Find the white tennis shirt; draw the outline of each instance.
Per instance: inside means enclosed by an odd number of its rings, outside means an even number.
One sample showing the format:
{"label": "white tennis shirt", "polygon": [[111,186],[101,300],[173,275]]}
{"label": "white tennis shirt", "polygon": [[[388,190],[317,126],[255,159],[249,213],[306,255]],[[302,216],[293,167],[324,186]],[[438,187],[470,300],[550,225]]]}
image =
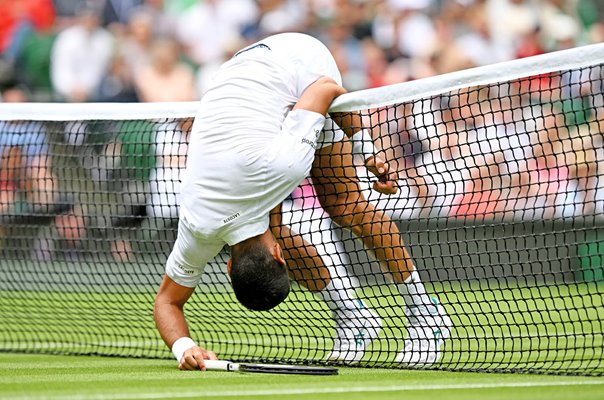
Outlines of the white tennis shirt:
{"label": "white tennis shirt", "polygon": [[252,53],[266,53],[272,50],[254,49],[237,57],[223,66],[214,79],[213,86],[204,97],[193,127],[187,168],[183,179],[181,213],[183,219],[192,230],[201,235],[222,238],[229,246],[262,233],[268,228],[268,213],[277,205],[308,175],[313,160],[316,142],[326,120],[323,115],[303,110],[289,111],[297,100],[295,75],[273,57],[263,54],[261,58],[253,57]]}
{"label": "white tennis shirt", "polygon": [[323,141],[322,131],[326,116],[306,110],[290,111],[307,87],[323,75],[329,75],[341,84],[340,75],[328,50],[314,38],[299,34],[281,34],[263,40],[260,46],[245,49],[221,67],[213,78],[211,86],[203,98],[192,129],[187,165],[182,181],[179,236],[167,264],[166,272],[176,283],[191,287],[196,285],[206,263],[216,255],[225,243],[232,245],[265,232],[269,226],[269,212],[291,193],[310,172],[319,136]]}

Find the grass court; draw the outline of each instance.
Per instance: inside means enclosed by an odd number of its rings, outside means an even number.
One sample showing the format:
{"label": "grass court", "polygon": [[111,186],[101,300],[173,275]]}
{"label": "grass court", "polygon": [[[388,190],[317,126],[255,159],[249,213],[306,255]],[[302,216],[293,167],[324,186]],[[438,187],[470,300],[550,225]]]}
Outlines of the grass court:
{"label": "grass court", "polygon": [[604,392],[604,378],[515,374],[473,373],[354,368],[341,368],[339,376],[296,376],[213,372],[179,371],[172,360],[131,359],[106,357],[40,355],[0,353],[0,399],[22,400],[31,399],[65,400],[170,399],[328,399],[332,400],[373,399],[506,399],[523,400],[590,399],[601,400]]}

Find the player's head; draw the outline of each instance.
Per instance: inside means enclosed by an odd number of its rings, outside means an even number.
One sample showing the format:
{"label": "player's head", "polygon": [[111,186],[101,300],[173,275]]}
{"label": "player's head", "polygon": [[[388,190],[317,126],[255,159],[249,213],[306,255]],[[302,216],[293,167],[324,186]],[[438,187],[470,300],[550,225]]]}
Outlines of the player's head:
{"label": "player's head", "polygon": [[289,278],[285,262],[280,247],[276,242],[272,234],[268,230],[263,234],[246,240],[231,247],[231,258],[228,264],[229,273],[235,295],[242,305],[251,310],[258,311],[264,311],[272,309],[286,299],[290,290]]}

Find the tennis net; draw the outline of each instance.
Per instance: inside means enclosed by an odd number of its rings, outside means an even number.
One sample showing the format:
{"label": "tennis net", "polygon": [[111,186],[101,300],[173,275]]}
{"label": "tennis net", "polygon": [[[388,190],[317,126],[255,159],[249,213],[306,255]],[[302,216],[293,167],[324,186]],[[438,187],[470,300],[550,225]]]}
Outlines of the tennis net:
{"label": "tennis net", "polygon": [[[350,93],[336,100],[331,111],[342,113],[360,112],[380,154],[398,174],[399,192],[393,196],[380,195],[371,188],[371,178],[358,159],[344,158],[359,178],[358,193],[347,193],[350,203],[334,212],[309,179],[282,204],[282,225],[315,246],[323,263],[348,283],[382,321],[381,332],[366,350],[360,366],[406,368],[410,365],[396,361],[409,323],[403,299],[386,271],[398,253],[393,247],[381,254],[366,244],[376,241],[347,218],[361,194],[393,221],[429,293],[437,295],[452,321],[451,333],[436,364],[417,366],[435,369],[603,375],[604,369],[604,45],[594,45],[381,88]],[[155,330],[152,315],[153,299],[176,233],[180,180],[197,103],[166,104],[0,104],[0,351],[36,352],[162,358],[172,357]],[[202,282],[186,310],[194,339],[227,360],[323,364],[334,342],[334,322],[327,305],[307,290],[296,286],[286,302],[270,312],[251,313],[236,303],[225,270],[228,248],[207,266]]]}

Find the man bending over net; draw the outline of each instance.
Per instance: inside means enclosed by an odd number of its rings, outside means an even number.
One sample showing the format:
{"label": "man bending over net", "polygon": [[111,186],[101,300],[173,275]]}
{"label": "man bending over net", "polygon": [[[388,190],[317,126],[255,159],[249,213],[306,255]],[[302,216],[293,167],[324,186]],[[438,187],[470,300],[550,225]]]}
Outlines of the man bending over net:
{"label": "man bending over net", "polygon": [[[331,277],[311,245],[296,242],[300,237],[286,235],[274,213],[271,231],[269,215],[312,170],[317,192],[327,210],[357,212],[335,221],[359,234],[372,236],[364,242],[393,274],[395,281],[409,288],[405,298],[410,311],[409,340],[398,360],[413,363],[412,350],[418,350],[414,364],[435,362],[441,344],[440,333],[445,327],[443,307],[433,304],[423,288],[403,247],[394,224],[361,197],[351,162],[345,163],[350,154],[350,144],[342,136],[357,137],[352,126],[361,127],[358,118],[342,116],[335,119],[344,129],[324,130],[325,116],[333,99],[345,92],[335,62],[326,47],[312,37],[300,34],[281,34],[266,39],[242,50],[220,68],[202,101],[193,127],[187,166],[182,183],[180,216],[177,240],[166,264],[166,273],[155,300],[154,316],[159,332],[178,360],[180,369],[204,369],[203,360],[217,358],[213,352],[198,347],[190,336],[183,309],[201,278],[204,266],[228,243],[231,247],[231,257],[227,266],[236,298],[247,308],[259,311],[271,309],[283,301],[290,291],[288,274],[322,296],[335,313],[337,336],[331,358],[354,362],[361,358],[366,345],[377,336],[380,326],[379,318],[361,307],[362,303],[351,296],[338,277]],[[367,155],[365,165],[378,179],[373,188],[383,193],[396,193],[396,186],[387,164],[377,156]],[[301,257],[302,262],[292,264],[288,272],[284,255],[273,231],[277,233],[285,248],[287,257]],[[349,195],[355,191],[358,202],[350,210]],[[367,340],[357,341],[359,335],[367,335]],[[372,332],[362,326],[368,322]],[[340,163],[351,166],[341,170]],[[350,192],[342,195],[337,190]]]}

